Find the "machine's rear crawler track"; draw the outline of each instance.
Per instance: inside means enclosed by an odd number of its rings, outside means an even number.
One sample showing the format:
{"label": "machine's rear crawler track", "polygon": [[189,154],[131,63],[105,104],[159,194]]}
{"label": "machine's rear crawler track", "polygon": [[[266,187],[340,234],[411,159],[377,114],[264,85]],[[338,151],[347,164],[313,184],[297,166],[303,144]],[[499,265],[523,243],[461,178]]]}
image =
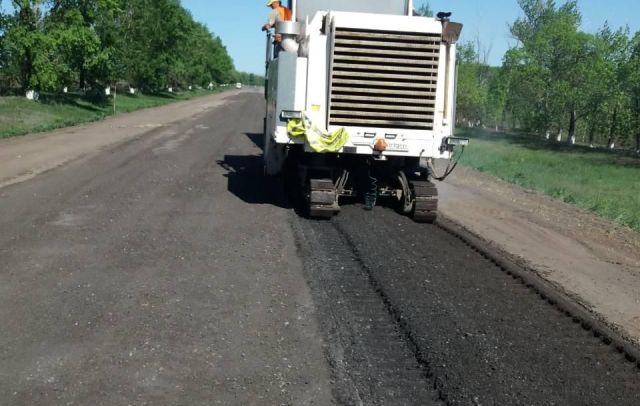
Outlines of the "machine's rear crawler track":
{"label": "machine's rear crawler track", "polygon": [[339,195],[336,189],[336,186],[331,179],[323,178],[325,179],[307,179],[308,187],[306,190],[306,197],[305,201],[308,207],[307,208],[309,216],[313,218],[329,219],[339,212],[340,208],[338,203]]}
{"label": "machine's rear crawler track", "polygon": [[[437,219],[438,199],[438,192],[435,184],[430,181],[428,172],[416,168],[408,173],[402,168],[403,164],[376,167],[374,162],[355,157],[335,157],[323,165],[289,161],[287,177],[294,178],[301,187],[295,186],[293,192],[303,190],[302,199],[295,199],[302,202],[306,215],[312,218],[329,219],[339,213],[341,200],[352,200],[357,197],[367,208],[371,208],[380,202],[396,208],[400,212],[413,218],[417,222],[432,223]],[[312,155],[302,154],[302,156],[313,157]],[[300,159],[292,157],[292,160]]]}
{"label": "machine's rear crawler track", "polygon": [[438,201],[438,192],[435,184],[429,181],[414,181],[410,183],[414,201],[413,204],[412,217],[416,222],[431,223],[435,222],[437,217]]}

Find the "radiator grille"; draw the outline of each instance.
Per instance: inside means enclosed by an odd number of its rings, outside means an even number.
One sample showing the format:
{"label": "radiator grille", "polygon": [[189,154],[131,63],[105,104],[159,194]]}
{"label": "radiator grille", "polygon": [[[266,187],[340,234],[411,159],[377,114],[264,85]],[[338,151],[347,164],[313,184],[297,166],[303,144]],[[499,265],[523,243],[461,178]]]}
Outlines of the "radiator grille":
{"label": "radiator grille", "polygon": [[432,34],[401,32],[394,32],[337,28],[335,33],[333,63],[331,75],[331,87],[329,125],[433,130],[439,54],[441,39],[440,34]]}

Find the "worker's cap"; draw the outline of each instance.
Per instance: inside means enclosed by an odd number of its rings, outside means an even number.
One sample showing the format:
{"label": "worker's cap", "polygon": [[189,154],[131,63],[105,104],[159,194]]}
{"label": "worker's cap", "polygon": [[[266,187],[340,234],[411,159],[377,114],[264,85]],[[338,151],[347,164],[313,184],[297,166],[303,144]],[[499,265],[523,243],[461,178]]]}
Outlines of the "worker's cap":
{"label": "worker's cap", "polygon": [[268,0],[267,2],[267,6],[271,6],[271,4],[277,1],[280,1],[278,0]]}

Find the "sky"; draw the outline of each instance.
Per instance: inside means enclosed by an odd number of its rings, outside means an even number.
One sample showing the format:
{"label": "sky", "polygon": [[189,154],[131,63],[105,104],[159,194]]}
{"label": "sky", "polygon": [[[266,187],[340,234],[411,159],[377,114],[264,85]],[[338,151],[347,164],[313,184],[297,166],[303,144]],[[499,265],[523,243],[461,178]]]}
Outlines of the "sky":
{"label": "sky", "polygon": [[[211,31],[220,36],[234,61],[237,70],[264,75],[265,44],[266,40],[260,28],[266,21],[269,10],[264,0],[230,0],[223,2],[219,0],[182,0],[183,5],[192,12],[195,19],[207,25]],[[502,58],[507,49],[516,44],[509,35],[508,26],[522,14],[516,0],[429,0],[433,11],[453,11],[452,20],[464,23],[462,41],[480,42],[481,54],[486,54],[488,63],[492,65],[501,65]],[[578,0],[583,19],[582,29],[587,32],[595,32],[607,21],[614,28],[629,25],[632,33],[640,30],[640,0]],[[558,4],[562,4],[563,0],[556,0]],[[417,5],[421,0],[414,0]]]}
{"label": "sky", "polygon": [[[182,0],[183,6],[189,10],[195,19],[207,25],[209,30],[221,38],[234,61],[237,70],[263,75],[266,44],[265,34],[259,29],[266,21],[269,10],[266,6],[266,0]],[[453,12],[452,20],[464,23],[461,41],[472,41],[480,44],[481,55],[485,55],[489,64],[496,66],[501,65],[503,54],[516,43],[509,35],[508,25],[522,15],[516,0],[428,0],[434,12],[449,11]],[[640,30],[640,0],[577,0],[583,17],[582,29],[587,32],[596,32],[607,20],[613,28],[629,26],[632,33]],[[6,0],[0,2],[5,10],[10,2]],[[427,0],[413,0],[418,6]],[[564,0],[556,0],[557,4],[562,4]]]}

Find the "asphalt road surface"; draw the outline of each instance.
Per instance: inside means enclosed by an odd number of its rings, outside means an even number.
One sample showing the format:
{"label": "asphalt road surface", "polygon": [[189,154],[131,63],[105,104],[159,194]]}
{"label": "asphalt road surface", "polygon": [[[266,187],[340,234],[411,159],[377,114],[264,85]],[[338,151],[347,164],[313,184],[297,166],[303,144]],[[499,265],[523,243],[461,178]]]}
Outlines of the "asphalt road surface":
{"label": "asphalt road surface", "polygon": [[107,150],[89,161],[81,160],[27,181],[0,190],[0,405],[221,405],[331,404],[330,375],[324,359],[313,306],[296,250],[287,212],[275,202],[260,201],[269,185],[248,176],[244,168],[255,168],[260,150],[252,141],[262,129],[263,103],[256,92],[228,98],[225,104],[204,114],[163,127]]}
{"label": "asphalt road surface", "polygon": [[0,405],[595,405],[640,405],[640,372],[636,366],[456,239],[434,226],[416,224],[384,207],[369,212],[356,205],[346,207],[336,220],[314,221],[298,217],[285,198],[279,180],[263,178],[260,151],[264,101],[260,93],[244,92],[228,97],[216,107],[147,132],[86,159],[74,161],[29,180],[0,189]]}

